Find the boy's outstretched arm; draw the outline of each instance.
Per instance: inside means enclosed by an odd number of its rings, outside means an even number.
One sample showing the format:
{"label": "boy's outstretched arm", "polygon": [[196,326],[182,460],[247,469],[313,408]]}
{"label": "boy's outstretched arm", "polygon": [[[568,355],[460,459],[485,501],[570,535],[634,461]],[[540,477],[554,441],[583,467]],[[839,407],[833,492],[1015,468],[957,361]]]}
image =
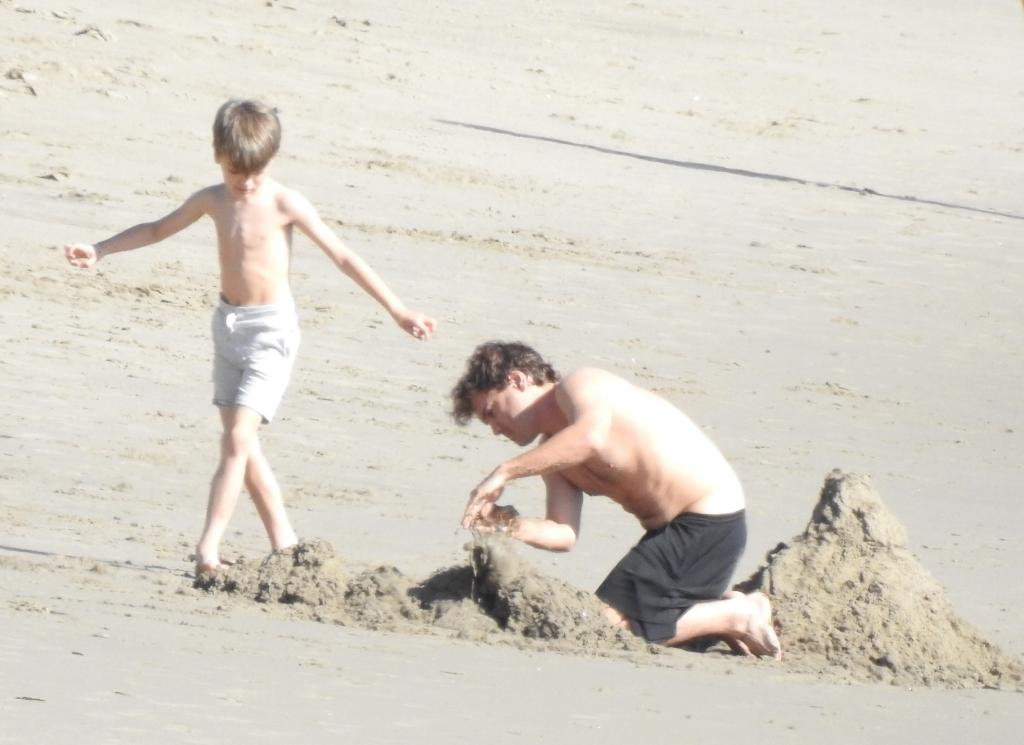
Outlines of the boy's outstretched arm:
{"label": "boy's outstretched arm", "polygon": [[88,268],[94,266],[100,259],[108,254],[131,250],[159,242],[191,225],[206,213],[207,189],[194,194],[175,210],[167,215],[155,221],[136,225],[95,244],[66,244],[64,248],[67,260],[74,266],[80,268]]}
{"label": "boy's outstretched arm", "polygon": [[436,320],[422,313],[408,309],[375,272],[360,256],[346,246],[334,232],[324,223],[311,203],[297,192],[289,191],[286,196],[284,208],[302,232],[326,253],[340,270],[354,281],[368,294],[383,306],[401,328],[414,337],[421,340],[428,340],[436,327]]}

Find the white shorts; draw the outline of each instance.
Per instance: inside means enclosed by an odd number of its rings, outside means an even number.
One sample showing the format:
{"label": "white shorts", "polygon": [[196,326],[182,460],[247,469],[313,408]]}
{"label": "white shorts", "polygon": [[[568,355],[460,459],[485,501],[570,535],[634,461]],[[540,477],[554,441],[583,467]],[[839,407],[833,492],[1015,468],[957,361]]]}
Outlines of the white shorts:
{"label": "white shorts", "polygon": [[211,325],[215,354],[213,369],[214,404],[219,407],[247,407],[259,414],[265,423],[270,423],[289,383],[300,340],[300,330],[294,302],[290,300],[272,305],[246,306],[231,305],[222,298],[212,317]]}

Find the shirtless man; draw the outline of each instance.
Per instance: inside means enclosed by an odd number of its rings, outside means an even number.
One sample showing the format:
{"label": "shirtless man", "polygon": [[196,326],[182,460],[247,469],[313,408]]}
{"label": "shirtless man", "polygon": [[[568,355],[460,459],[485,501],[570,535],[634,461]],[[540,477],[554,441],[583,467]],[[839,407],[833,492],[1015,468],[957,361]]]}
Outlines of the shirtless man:
{"label": "shirtless man", "polygon": [[[461,526],[481,532],[500,532],[535,547],[555,551],[571,551],[578,539],[583,493],[608,496],[636,517],[647,532],[613,570],[597,590],[609,622],[659,644],[678,645],[705,636],[723,636],[738,652],[781,659],[781,647],[772,626],[769,599],[761,593],[725,592],[746,543],[744,492],[738,478],[719,450],[688,417],[665,400],[610,373],[587,367],[562,378],[536,351],[520,343],[490,342],[480,345],[468,360],[466,371],[452,391],[453,419],[463,425],[474,417],[524,448],[540,437],[541,443],[496,467],[471,493]],[[496,503],[509,480],[541,475],[546,487],[546,517],[522,518],[513,509]]]}

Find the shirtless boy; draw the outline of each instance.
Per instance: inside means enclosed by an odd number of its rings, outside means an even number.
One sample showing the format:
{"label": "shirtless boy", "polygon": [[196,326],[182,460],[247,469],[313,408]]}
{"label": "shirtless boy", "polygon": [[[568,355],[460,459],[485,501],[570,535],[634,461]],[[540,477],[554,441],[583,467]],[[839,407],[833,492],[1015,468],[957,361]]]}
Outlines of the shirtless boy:
{"label": "shirtless boy", "polygon": [[[610,573],[597,591],[607,620],[623,629],[628,628],[652,642],[677,645],[705,636],[723,636],[738,652],[781,659],[781,648],[772,626],[769,599],[761,593],[725,592],[746,543],[744,492],[738,478],[717,447],[688,417],[665,400],[610,373],[596,369],[580,369],[563,378],[532,348],[516,342],[490,342],[480,345],[469,358],[465,372],[452,391],[453,418],[462,425],[474,417],[523,448],[541,437],[540,444],[499,465],[472,492],[462,519],[462,527],[483,532],[501,532],[537,548],[566,552],[575,546],[579,533],[583,493],[608,496],[637,518],[647,532]],[[542,476],[546,489],[546,517],[519,517],[515,510],[495,504],[507,482],[530,476]]]}
{"label": "shirtless boy", "polygon": [[65,256],[74,267],[89,268],[108,255],[155,244],[186,228],[205,215],[211,218],[216,229],[220,270],[220,302],[212,317],[212,332],[215,350],[213,403],[219,408],[223,429],[220,446],[220,461],[211,482],[205,525],[196,549],[196,573],[217,570],[221,565],[219,546],[244,484],[254,503],[275,551],[296,545],[297,538],[285,512],[281,490],[259,445],[258,427],[272,420],[289,381],[300,338],[299,322],[287,278],[294,226],[320,247],[339,269],[386,309],[399,327],[417,339],[427,340],[436,327],[433,319],[407,308],[359,256],[344,245],[302,195],[274,181],[267,170],[280,145],[281,129],[276,111],[256,101],[231,100],[219,107],[213,127],[214,157],[222,172],[224,181],[196,192],[172,212],[155,221],[136,225],[96,244],[66,244]]}

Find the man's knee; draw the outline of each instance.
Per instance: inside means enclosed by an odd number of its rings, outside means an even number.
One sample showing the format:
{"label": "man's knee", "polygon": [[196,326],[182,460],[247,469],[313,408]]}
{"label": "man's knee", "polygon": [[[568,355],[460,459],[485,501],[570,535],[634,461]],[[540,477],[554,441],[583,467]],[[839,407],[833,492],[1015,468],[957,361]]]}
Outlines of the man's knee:
{"label": "man's knee", "polygon": [[627,631],[633,631],[631,619],[612,607],[604,604],[601,611],[602,615],[608,623],[614,627]]}

